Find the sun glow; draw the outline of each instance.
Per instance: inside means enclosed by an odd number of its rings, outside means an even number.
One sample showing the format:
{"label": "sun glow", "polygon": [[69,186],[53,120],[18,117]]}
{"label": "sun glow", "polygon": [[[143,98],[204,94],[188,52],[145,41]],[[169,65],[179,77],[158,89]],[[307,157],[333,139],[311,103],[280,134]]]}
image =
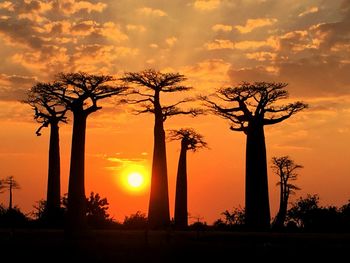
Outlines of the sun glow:
{"label": "sun glow", "polygon": [[147,169],[144,166],[140,165],[131,165],[124,168],[121,174],[120,180],[122,189],[126,191],[131,193],[140,194],[145,193],[148,188],[149,184],[149,178]]}
{"label": "sun glow", "polygon": [[144,179],[142,175],[138,172],[132,172],[132,173],[128,175],[128,184],[132,187],[137,188],[142,186]]}

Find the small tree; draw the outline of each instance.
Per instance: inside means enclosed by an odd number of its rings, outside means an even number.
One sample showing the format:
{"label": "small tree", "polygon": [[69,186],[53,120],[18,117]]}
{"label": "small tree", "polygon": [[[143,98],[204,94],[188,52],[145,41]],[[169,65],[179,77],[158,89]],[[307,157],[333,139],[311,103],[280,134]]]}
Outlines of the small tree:
{"label": "small tree", "polygon": [[5,189],[9,191],[9,206],[8,210],[12,210],[13,208],[13,190],[20,189],[20,187],[18,183],[14,178],[13,176],[10,176],[2,180],[2,184],[1,184],[3,189]]}
{"label": "small tree", "polygon": [[[154,127],[154,141],[152,171],[151,187],[148,216],[149,223],[149,227],[154,229],[168,227],[170,223],[167,168],[165,135],[164,126],[164,122],[169,118],[176,115],[185,114],[196,116],[200,111],[196,109],[182,110],[179,105],[192,100],[184,99],[167,106],[162,105],[160,100],[161,94],[165,94],[186,91],[192,88],[180,84],[186,80],[185,76],[178,73],[163,73],[151,69],[138,72],[127,72],[121,80],[127,83],[133,84],[137,86],[131,93],[138,97],[135,99],[128,99],[128,103],[141,105],[141,109],[136,111],[138,114],[147,113],[153,114],[155,118]],[[138,90],[139,86],[143,90]]]}
{"label": "small tree", "polygon": [[207,143],[204,141],[203,136],[197,133],[192,129],[186,128],[188,129],[170,130],[170,140],[181,140],[181,147],[178,166],[176,185],[175,210],[174,220],[175,227],[179,229],[184,229],[188,227],[188,223],[187,190],[187,151],[190,150],[194,152],[200,148],[207,147]]}
{"label": "small tree", "polygon": [[107,198],[101,198],[99,194],[97,193],[91,192],[89,198],[87,198],[87,220],[89,225],[95,227],[101,227],[105,225],[106,223],[110,221],[109,216],[107,212],[109,203],[108,204]]}
{"label": "small tree", "polygon": [[272,168],[275,172],[275,174],[279,177],[279,181],[277,184],[280,188],[280,203],[279,210],[273,224],[275,228],[280,228],[284,226],[285,219],[286,219],[289,196],[295,193],[296,190],[300,190],[300,188],[290,182],[296,180],[298,175],[297,172],[298,169],[303,168],[303,166],[296,164],[287,156],[283,156],[281,157],[272,157]]}
{"label": "small tree", "polygon": [[36,131],[37,136],[41,136],[41,129],[50,126],[49,158],[48,167],[47,197],[46,200],[45,215],[49,223],[53,223],[60,214],[60,157],[59,134],[59,123],[61,122],[66,123],[66,115],[67,108],[53,96],[48,94],[47,91],[55,88],[49,83],[38,83],[31,88],[27,95],[27,99],[22,102],[30,105],[34,111],[34,119],[42,125]]}
{"label": "small tree", "polygon": [[145,213],[140,212],[142,211],[138,211],[134,214],[129,215],[131,216],[125,216],[123,223],[123,226],[128,229],[145,229],[147,226],[148,221]]}
{"label": "small tree", "polygon": [[238,208],[233,208],[235,209],[231,212],[227,210],[225,210],[222,214],[225,218],[225,224],[226,224],[231,227],[235,225],[237,226],[241,226],[245,224],[245,210],[240,207]]}
{"label": "small tree", "polygon": [[291,220],[295,222],[298,226],[304,228],[308,228],[312,225],[314,216],[315,213],[320,209],[319,204],[319,197],[317,194],[313,195],[308,194],[306,198],[304,198],[300,197],[292,206],[288,211],[287,214],[288,220]]}
{"label": "small tree", "polygon": [[246,222],[247,227],[258,230],[264,230],[270,227],[270,212],[268,190],[267,163],[266,156],[266,148],[264,130],[264,126],[276,124],[281,122],[307,107],[307,105],[299,101],[285,105],[277,104],[277,101],[288,98],[288,93],[284,88],[288,85],[284,83],[271,83],[261,82],[249,83],[245,82],[237,86],[219,89],[215,95],[222,105],[207,97],[202,97],[206,104],[213,113],[230,121],[230,130],[242,132],[247,136],[246,143],[246,181],[245,200]]}

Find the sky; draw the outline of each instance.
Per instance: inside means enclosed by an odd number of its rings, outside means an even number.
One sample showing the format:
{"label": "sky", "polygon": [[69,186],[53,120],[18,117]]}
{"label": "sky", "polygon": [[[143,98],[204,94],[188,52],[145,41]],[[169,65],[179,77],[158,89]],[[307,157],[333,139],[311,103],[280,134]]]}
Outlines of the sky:
{"label": "sky", "polygon": [[[270,168],[272,157],[288,155],[297,163],[304,166],[296,183],[301,189],[292,200],[307,194],[319,194],[322,205],[343,205],[350,199],[350,177],[348,163],[350,134],[350,0],[308,0],[304,1],[286,0],[175,0],[169,1],[147,0],[55,0],[40,1],[32,0],[0,0],[0,178],[14,176],[22,188],[14,192],[14,203],[27,213],[33,210],[35,203],[46,196],[49,129],[43,130],[43,136],[37,137],[34,133],[39,126],[33,119],[33,110],[22,102],[28,89],[38,81],[52,81],[57,73],[82,71],[97,74],[110,74],[119,78],[123,73],[152,68],[165,72],[179,72],[187,77],[186,85],[194,87],[189,95],[210,94],[219,88],[237,85],[243,81],[275,81],[287,83],[291,101],[301,100],[309,104],[309,109],[299,113],[282,123],[265,128],[268,163]],[[110,204],[109,214],[119,221],[139,210],[146,213],[148,208],[150,167],[152,162],[153,132],[153,117],[149,115],[134,115],[130,106],[117,104],[115,99],[103,102],[103,109],[89,117],[86,142],[86,195],[93,191],[107,198]],[[188,190],[190,222],[199,218],[210,224],[221,216],[222,212],[244,205],[245,134],[229,131],[229,122],[216,116],[207,115],[196,117],[174,117],[165,122],[165,129],[191,127],[204,136],[210,149],[203,149],[188,155]],[[69,115],[69,123],[60,126],[62,194],[67,192],[69,166],[72,119]],[[179,142],[167,142],[170,209],[173,217],[177,165],[180,146]],[[124,185],[125,175],[138,170],[145,175],[146,185],[141,191],[132,191]],[[278,178],[269,167],[270,202],[272,217],[277,213],[279,193],[276,185]],[[184,98],[187,94],[173,95],[166,94],[161,101],[166,102]],[[7,193],[1,193],[0,203],[8,204]]]}

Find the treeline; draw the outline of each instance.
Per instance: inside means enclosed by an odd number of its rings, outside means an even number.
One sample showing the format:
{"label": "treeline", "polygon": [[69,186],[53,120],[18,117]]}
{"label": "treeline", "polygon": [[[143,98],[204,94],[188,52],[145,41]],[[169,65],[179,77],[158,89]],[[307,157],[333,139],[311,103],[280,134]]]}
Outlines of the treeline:
{"label": "treeline", "polygon": [[[48,221],[48,217],[49,217],[46,200],[40,200],[33,206],[34,210],[28,214],[24,214],[18,206],[5,208],[4,205],[0,205],[0,227],[7,228],[55,228],[59,229],[64,227],[67,219],[67,193],[61,198],[59,211],[56,215],[54,223],[52,220]],[[91,192],[89,197],[86,200],[86,214],[87,224],[90,229],[146,229],[147,225],[147,219],[146,214],[139,211],[124,218],[123,222],[118,222],[108,214],[109,204],[107,198],[103,198],[97,193]]]}
{"label": "treeline", "polygon": [[[285,222],[282,228],[280,227],[276,228],[274,224],[276,217],[272,220],[272,231],[297,232],[350,232],[350,200],[345,204],[339,207],[333,206],[321,206],[319,196],[315,194],[301,197],[294,202],[288,210]],[[91,229],[148,230],[148,219],[145,213],[138,211],[124,218],[123,222],[119,222],[108,214],[109,204],[107,198],[103,198],[97,193],[91,192],[89,198],[86,198],[86,204],[87,210],[86,214],[88,227]],[[0,204],[0,227],[11,228],[52,228],[52,221],[48,225],[47,216],[47,208],[45,200],[40,200],[34,207],[34,211],[26,215],[20,211],[19,207],[6,208]],[[213,225],[209,225],[204,221],[196,220],[188,226],[188,230],[203,231],[245,231],[249,229],[245,223],[245,209],[241,207],[223,211],[220,218],[214,221]],[[63,228],[67,213],[67,197],[65,194],[61,201],[60,216],[57,217],[55,223],[56,228]],[[174,220],[172,220],[168,230],[177,229]]]}
{"label": "treeline", "polygon": [[[345,204],[339,207],[333,206],[321,206],[319,200],[320,200],[319,195],[315,194],[313,195],[308,195],[305,197],[300,197],[291,205],[286,214],[286,219],[283,227],[278,226],[277,228],[275,224],[277,218],[276,216],[272,222],[272,230],[295,232],[350,232],[350,200]],[[245,211],[241,208],[235,208],[231,211],[226,210],[226,211],[222,213],[222,218],[215,221],[212,227],[218,230],[236,230],[234,231],[246,230],[245,219]]]}

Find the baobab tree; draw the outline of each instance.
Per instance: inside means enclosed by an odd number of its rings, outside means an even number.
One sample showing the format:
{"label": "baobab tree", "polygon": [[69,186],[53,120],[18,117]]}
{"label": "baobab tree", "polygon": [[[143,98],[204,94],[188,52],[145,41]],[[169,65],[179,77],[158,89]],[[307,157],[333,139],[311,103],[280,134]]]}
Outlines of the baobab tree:
{"label": "baobab tree", "polygon": [[207,143],[204,141],[203,136],[194,131],[194,129],[186,128],[188,129],[170,130],[169,140],[181,140],[181,147],[178,165],[176,184],[175,209],[174,217],[175,225],[176,229],[186,229],[188,226],[188,209],[187,186],[187,151],[191,150],[191,151],[195,152],[200,148],[207,147]]}
{"label": "baobab tree", "polygon": [[[176,115],[185,114],[196,116],[200,111],[196,109],[192,109],[184,110],[178,107],[181,104],[192,100],[186,99],[180,100],[176,103],[165,106],[161,104],[160,97],[162,93],[170,93],[188,91],[192,88],[180,84],[186,80],[185,76],[178,73],[163,73],[150,69],[139,72],[127,72],[122,79],[124,82],[136,85],[135,89],[131,93],[138,96],[136,99],[128,99],[128,103],[141,105],[141,109],[135,111],[139,114],[146,113],[152,113],[155,117],[154,130],[154,142],[150,198],[148,214],[149,227],[153,229],[167,227],[170,223],[167,170],[166,153],[166,149],[164,123],[168,118]],[[142,88],[141,90],[137,88]]]}
{"label": "baobab tree", "polygon": [[264,126],[276,124],[282,122],[308,106],[304,103],[299,101],[283,105],[277,102],[288,97],[288,93],[284,88],[288,85],[284,83],[273,83],[259,82],[251,83],[245,82],[235,87],[222,88],[217,91],[215,96],[223,105],[207,97],[202,97],[206,104],[213,113],[230,121],[230,129],[233,131],[243,132],[247,135],[246,144],[246,177],[245,200],[246,222],[247,226],[253,229],[261,230],[269,228],[270,224],[270,214],[268,190],[267,164],[266,155],[266,149],[264,131]]}
{"label": "baobab tree", "polygon": [[97,101],[116,95],[121,95],[127,88],[110,84],[115,79],[109,75],[94,75],[81,72],[77,73],[59,73],[54,83],[45,91],[47,95],[54,97],[60,103],[73,113],[73,125],[70,168],[68,192],[67,219],[67,229],[69,233],[82,231],[86,226],[86,208],[85,185],[85,175],[84,171],[85,163],[85,140],[87,119],[89,115],[103,108],[97,105]]}
{"label": "baobab tree", "polygon": [[8,209],[9,211],[13,209],[13,190],[18,189],[20,189],[20,187],[18,183],[14,178],[13,176],[10,176],[2,180],[1,181],[1,186],[0,190],[3,189],[4,189],[9,191],[9,204]]}
{"label": "baobab tree", "polygon": [[48,221],[53,224],[60,212],[60,157],[59,134],[59,123],[61,122],[66,123],[66,114],[67,108],[62,105],[55,97],[47,94],[47,90],[53,90],[52,84],[48,83],[36,83],[28,92],[27,99],[22,102],[29,104],[34,109],[34,119],[42,125],[36,131],[37,136],[41,136],[41,129],[50,126],[49,152],[47,194],[45,213]]}
{"label": "baobab tree", "polygon": [[296,180],[298,175],[296,170],[303,168],[303,166],[293,163],[295,162],[288,157],[290,156],[283,156],[281,157],[273,157],[272,160],[272,166],[271,166],[275,173],[279,177],[279,181],[277,184],[280,188],[280,201],[279,210],[273,224],[274,227],[279,228],[283,227],[286,217],[289,197],[291,194],[295,194],[295,190],[300,190],[300,188],[290,182]]}

